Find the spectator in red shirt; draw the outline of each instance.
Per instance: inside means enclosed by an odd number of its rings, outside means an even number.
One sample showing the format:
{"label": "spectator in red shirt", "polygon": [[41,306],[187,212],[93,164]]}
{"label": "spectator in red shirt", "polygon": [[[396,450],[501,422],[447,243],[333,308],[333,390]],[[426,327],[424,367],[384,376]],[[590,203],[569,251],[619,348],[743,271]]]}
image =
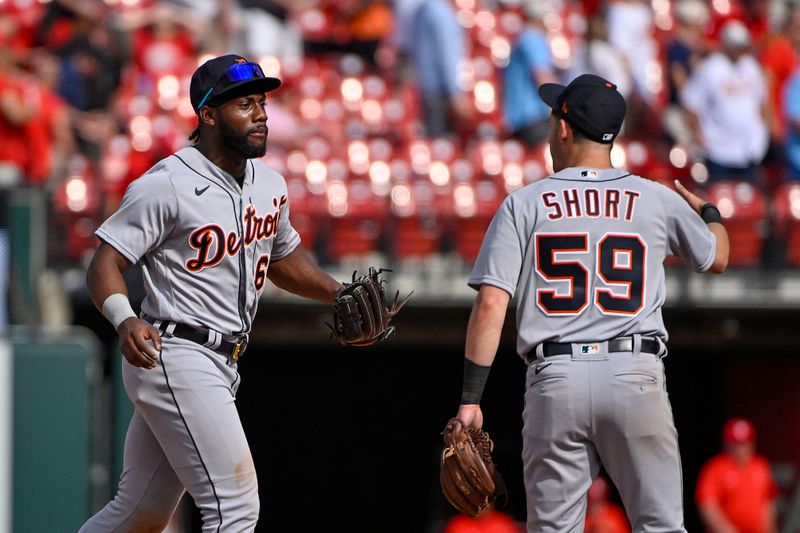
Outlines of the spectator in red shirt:
{"label": "spectator in red shirt", "polygon": [[36,103],[39,113],[26,124],[27,151],[37,155],[28,159],[25,169],[25,173],[29,184],[40,184],[63,174],[67,162],[75,152],[75,145],[69,108],[56,91],[60,80],[59,64],[56,58],[44,50],[38,50],[30,55],[27,62],[34,76],[28,80],[26,90],[29,98]]}
{"label": "spectator in red shirt", "polygon": [[781,17],[781,26],[776,32],[766,35],[762,44],[760,56],[760,61],[764,69],[766,82],[771,95],[772,115],[773,120],[772,129],[772,138],[778,145],[782,145],[785,139],[785,121],[782,114],[783,104],[783,94],[786,82],[800,63],[797,48],[800,43],[800,7],[793,7],[786,17]]}
{"label": "spectator in red shirt", "polygon": [[777,491],[767,459],[755,453],[756,431],[751,421],[739,417],[728,420],[723,429],[724,452],[710,459],[701,470],[696,489],[696,499],[702,519],[709,532],[716,533],[777,533],[775,502]]}
{"label": "spectator in red shirt", "polygon": [[0,38],[0,140],[0,183],[7,184],[22,183],[30,155],[27,143],[27,129],[29,125],[38,115],[40,110],[37,102],[31,99],[26,89],[25,79],[15,63],[12,53],[5,45],[4,39]]}

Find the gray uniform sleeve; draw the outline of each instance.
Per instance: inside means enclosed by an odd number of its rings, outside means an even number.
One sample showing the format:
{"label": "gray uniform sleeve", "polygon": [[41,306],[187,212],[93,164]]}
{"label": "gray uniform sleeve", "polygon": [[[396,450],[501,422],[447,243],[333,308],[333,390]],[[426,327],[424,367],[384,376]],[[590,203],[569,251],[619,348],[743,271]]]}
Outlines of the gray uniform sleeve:
{"label": "gray uniform sleeve", "polygon": [[301,241],[300,236],[290,223],[290,210],[288,202],[281,208],[278,230],[273,244],[271,256],[271,261],[277,261],[284,258],[297,248]]}
{"label": "gray uniform sleeve", "polygon": [[138,262],[141,257],[165,241],[174,228],[178,210],[177,199],[167,172],[155,172],[150,174],[146,174],[131,183],[126,190],[119,209],[96,230],[95,234],[113,247],[133,263]]}
{"label": "gray uniform sleeve", "polygon": [[709,269],[713,263],[716,253],[716,237],[708,228],[706,224],[681,196],[665,187],[662,196],[662,200],[667,216],[669,250],[672,255],[680,256],[698,272],[703,272]]}
{"label": "gray uniform sleeve", "polygon": [[491,285],[504,290],[514,297],[520,275],[524,252],[523,242],[516,227],[513,200],[513,195],[508,195],[495,215],[485,235],[475,264],[467,283],[476,290],[483,284]]}

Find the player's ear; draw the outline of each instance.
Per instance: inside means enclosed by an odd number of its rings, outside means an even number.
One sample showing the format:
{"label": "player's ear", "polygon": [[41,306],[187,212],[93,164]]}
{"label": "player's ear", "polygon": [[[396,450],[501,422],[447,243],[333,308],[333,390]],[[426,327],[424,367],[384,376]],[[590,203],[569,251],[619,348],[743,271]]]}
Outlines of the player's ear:
{"label": "player's ear", "polygon": [[559,132],[559,137],[562,143],[566,143],[571,136],[572,132],[570,127],[564,118],[560,118],[558,122]]}
{"label": "player's ear", "polygon": [[212,126],[214,126],[216,122],[215,113],[213,109],[208,106],[203,106],[199,112],[199,116],[200,122]]}

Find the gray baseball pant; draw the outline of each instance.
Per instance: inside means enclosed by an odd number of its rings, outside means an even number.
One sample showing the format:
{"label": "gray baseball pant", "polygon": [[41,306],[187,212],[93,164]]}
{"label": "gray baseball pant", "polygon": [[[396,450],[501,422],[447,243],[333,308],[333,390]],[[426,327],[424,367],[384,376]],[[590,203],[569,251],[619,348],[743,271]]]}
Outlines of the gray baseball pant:
{"label": "gray baseball pant", "polygon": [[165,337],[162,341],[162,351],[157,366],[149,370],[138,368],[123,361],[123,380],[128,395],[136,408],[126,436],[122,473],[116,497],[88,521],[78,533],[160,532],[167,527],[169,520],[185,490],[189,492],[203,517],[203,533],[242,533],[254,531],[259,512],[258,488],[254,464],[234,401],[240,381],[235,363],[228,367],[225,357],[193,342],[175,337]]}
{"label": "gray baseball pant", "polygon": [[644,353],[607,353],[607,343],[599,343],[598,354],[582,355],[580,345],[573,345],[573,354],[534,359],[527,368],[523,434],[523,459],[528,513],[527,528],[530,533],[583,532],[588,490],[603,465],[618,489],[634,532],[686,533],[684,527],[681,465],[675,425],[665,385],[664,369],[661,357]]}

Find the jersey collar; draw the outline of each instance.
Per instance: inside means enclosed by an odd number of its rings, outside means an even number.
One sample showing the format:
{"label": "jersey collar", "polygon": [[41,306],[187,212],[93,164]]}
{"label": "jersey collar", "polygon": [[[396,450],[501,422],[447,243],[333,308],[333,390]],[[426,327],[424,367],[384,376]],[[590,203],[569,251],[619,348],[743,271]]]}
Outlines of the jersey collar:
{"label": "jersey collar", "polygon": [[549,177],[552,179],[563,181],[576,181],[599,182],[615,180],[630,175],[628,171],[623,169],[605,168],[600,169],[584,167],[568,167]]}

